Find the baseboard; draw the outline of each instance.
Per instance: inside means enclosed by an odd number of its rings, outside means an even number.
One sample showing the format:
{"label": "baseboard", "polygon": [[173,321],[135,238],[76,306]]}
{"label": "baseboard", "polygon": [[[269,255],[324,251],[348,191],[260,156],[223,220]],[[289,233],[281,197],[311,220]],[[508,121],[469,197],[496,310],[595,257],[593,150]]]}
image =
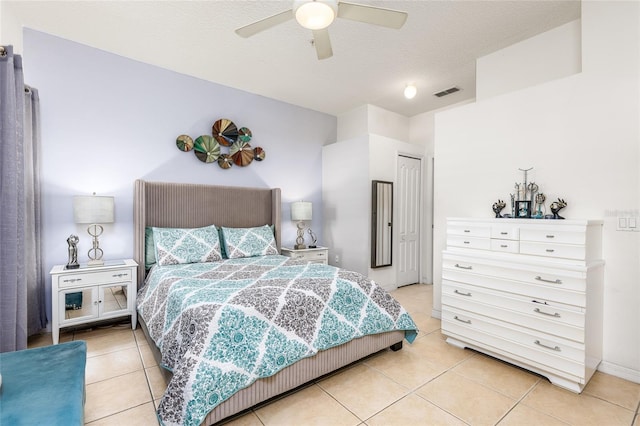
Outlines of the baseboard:
{"label": "baseboard", "polygon": [[431,316],[431,317],[439,319],[441,319],[441,310],[432,309]]}
{"label": "baseboard", "polygon": [[603,373],[612,375],[635,383],[640,383],[640,371],[617,365],[606,361],[602,361],[598,367],[597,370]]}

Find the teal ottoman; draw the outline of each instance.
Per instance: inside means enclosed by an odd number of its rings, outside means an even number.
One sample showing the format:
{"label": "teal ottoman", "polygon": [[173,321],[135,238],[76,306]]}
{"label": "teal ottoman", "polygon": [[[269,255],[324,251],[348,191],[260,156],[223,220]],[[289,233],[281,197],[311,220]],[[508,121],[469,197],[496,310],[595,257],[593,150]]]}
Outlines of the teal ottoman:
{"label": "teal ottoman", "polygon": [[0,387],[0,425],[84,425],[86,346],[85,341],[74,341],[67,343],[0,354],[0,373],[2,377],[2,383]]}

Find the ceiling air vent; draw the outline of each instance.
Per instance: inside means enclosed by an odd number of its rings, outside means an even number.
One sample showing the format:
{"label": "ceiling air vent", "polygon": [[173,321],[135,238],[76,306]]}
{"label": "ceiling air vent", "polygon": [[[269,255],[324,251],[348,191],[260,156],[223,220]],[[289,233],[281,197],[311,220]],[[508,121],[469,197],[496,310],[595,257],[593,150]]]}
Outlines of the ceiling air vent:
{"label": "ceiling air vent", "polygon": [[452,87],[448,89],[446,89],[435,93],[433,94],[437,97],[442,97],[459,91],[461,90],[457,87]]}

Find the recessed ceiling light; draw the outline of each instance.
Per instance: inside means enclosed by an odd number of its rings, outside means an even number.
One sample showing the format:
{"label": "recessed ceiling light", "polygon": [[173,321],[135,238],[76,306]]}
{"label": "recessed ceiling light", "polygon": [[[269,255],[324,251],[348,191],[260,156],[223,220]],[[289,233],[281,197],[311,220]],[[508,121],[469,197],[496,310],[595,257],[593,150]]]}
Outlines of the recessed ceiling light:
{"label": "recessed ceiling light", "polygon": [[405,98],[409,99],[413,99],[416,96],[417,92],[417,88],[414,84],[410,83],[412,84],[407,84],[407,85],[404,90],[404,94]]}

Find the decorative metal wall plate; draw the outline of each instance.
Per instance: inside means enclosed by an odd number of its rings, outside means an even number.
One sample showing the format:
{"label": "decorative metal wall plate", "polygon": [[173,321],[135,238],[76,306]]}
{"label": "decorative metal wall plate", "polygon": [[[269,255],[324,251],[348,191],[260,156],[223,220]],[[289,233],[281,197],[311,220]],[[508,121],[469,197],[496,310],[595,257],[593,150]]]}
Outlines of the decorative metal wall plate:
{"label": "decorative metal wall plate", "polygon": [[233,161],[237,165],[243,167],[249,165],[253,161],[254,155],[254,151],[248,143],[239,141],[233,144],[230,149],[230,155]]}
{"label": "decorative metal wall plate", "polygon": [[182,151],[187,152],[193,149],[194,144],[193,139],[189,136],[184,134],[177,137],[176,142],[177,147]]}
{"label": "decorative metal wall plate", "polygon": [[257,148],[254,148],[254,159],[257,161],[262,161],[265,159],[266,155],[266,153],[263,148],[259,147],[255,147]]}
{"label": "decorative metal wall plate", "polygon": [[194,151],[197,158],[201,161],[207,163],[211,163],[216,161],[220,155],[220,146],[218,142],[211,136],[207,135],[203,135],[196,138],[194,146]]}
{"label": "decorative metal wall plate", "polygon": [[212,128],[212,133],[214,137],[221,145],[226,146],[230,146],[238,140],[238,130],[235,124],[231,120],[227,119],[218,119],[214,124]]}
{"label": "decorative metal wall plate", "polygon": [[219,156],[218,161],[218,165],[223,169],[228,169],[232,167],[233,163],[232,159],[231,158],[228,154],[223,154]]}
{"label": "decorative metal wall plate", "polygon": [[251,138],[252,138],[252,134],[250,129],[246,127],[242,127],[239,129],[238,140],[239,140],[243,142],[250,142]]}

